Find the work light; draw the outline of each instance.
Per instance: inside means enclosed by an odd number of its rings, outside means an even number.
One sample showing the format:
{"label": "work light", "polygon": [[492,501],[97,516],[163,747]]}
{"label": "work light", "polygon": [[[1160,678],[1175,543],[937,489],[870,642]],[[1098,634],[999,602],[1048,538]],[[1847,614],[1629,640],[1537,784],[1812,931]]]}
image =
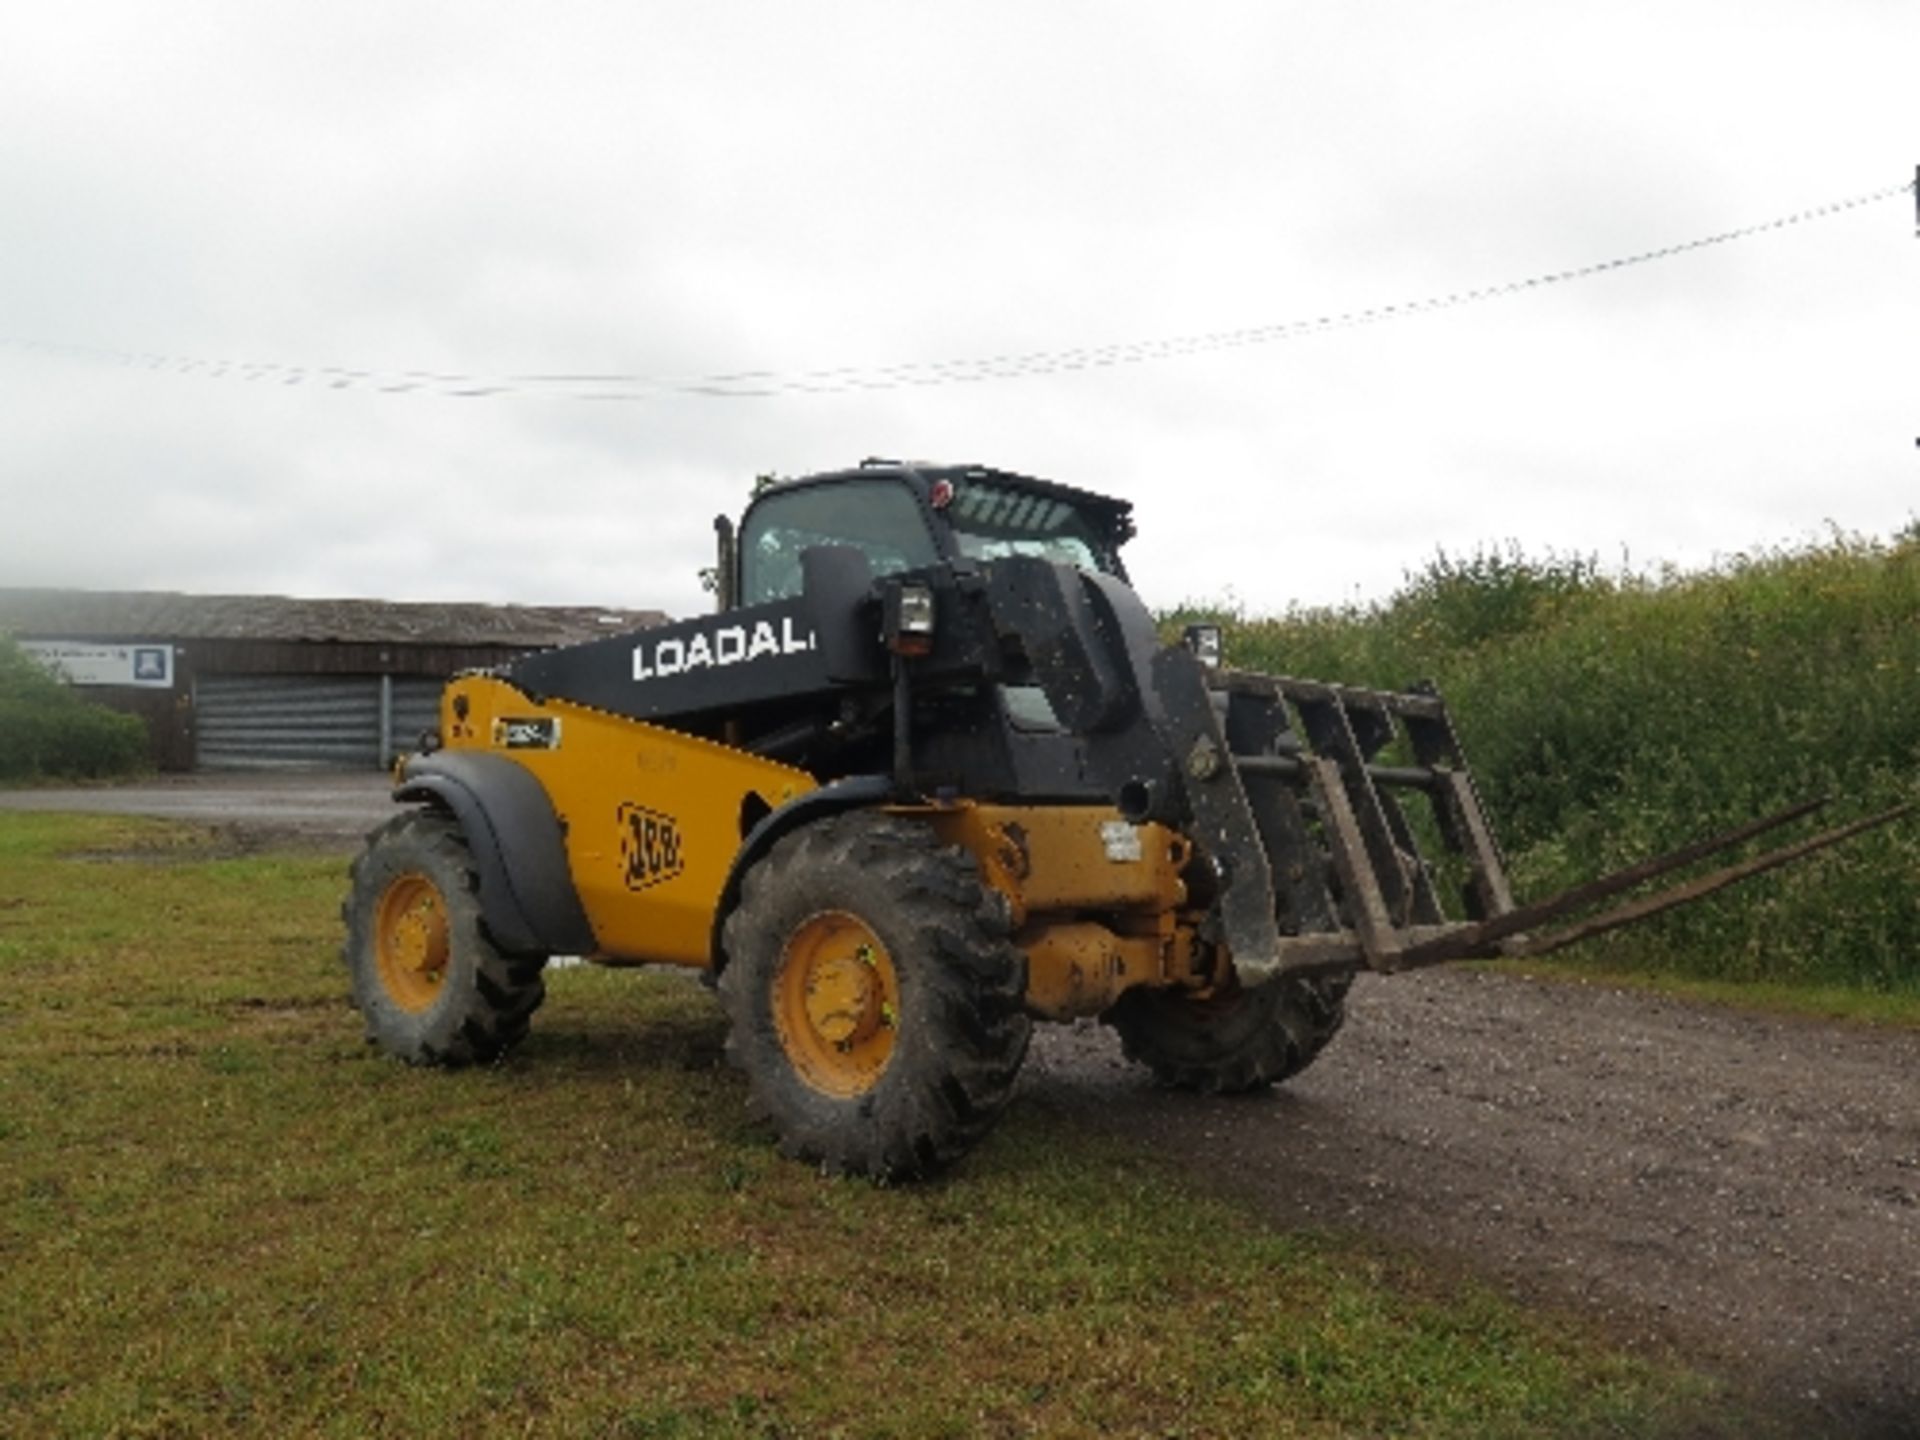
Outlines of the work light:
{"label": "work light", "polygon": [[935,605],[932,588],[926,584],[907,582],[888,590],[884,629],[889,647],[897,654],[915,656],[929,654],[933,647]]}
{"label": "work light", "polygon": [[1182,642],[1200,661],[1208,669],[1220,669],[1223,656],[1222,628],[1213,624],[1193,624],[1186,626]]}

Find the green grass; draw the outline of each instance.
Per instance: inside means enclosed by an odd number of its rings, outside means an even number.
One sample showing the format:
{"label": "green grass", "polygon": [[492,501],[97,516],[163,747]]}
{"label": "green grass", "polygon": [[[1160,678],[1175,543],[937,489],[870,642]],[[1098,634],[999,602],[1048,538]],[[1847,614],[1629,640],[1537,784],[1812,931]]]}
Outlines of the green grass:
{"label": "green grass", "polygon": [[[1816,795],[1833,796],[1832,822],[1920,796],[1920,528],[1885,543],[1844,536],[1799,548],[1738,556],[1705,573],[1607,577],[1588,559],[1486,551],[1465,560],[1440,556],[1383,605],[1258,618],[1227,616],[1229,663],[1246,668],[1395,688],[1430,677],[1446,696],[1523,898],[1534,898]],[[1915,818],[1575,951],[1572,962],[1705,983],[1880,994],[1895,1011],[1920,1003],[1920,819]]]}
{"label": "green grass", "polygon": [[1694,977],[1644,963],[1635,968],[1630,955],[1603,963],[1583,962],[1570,965],[1557,958],[1484,962],[1482,968],[1504,973],[1581,984],[1598,984],[1643,990],[1701,1003],[1765,1013],[1906,1029],[1920,1029],[1920,995],[1907,990],[1883,991],[1842,984],[1729,980]]}
{"label": "green grass", "polygon": [[1709,1382],[1662,1362],[1622,1355],[1566,1317],[1534,1314],[1346,1237],[1275,1229],[1130,1149],[1065,1131],[1039,1107],[1017,1106],[990,1142],[944,1183],[901,1189],[825,1180],[779,1157],[743,1117],[743,1086],[721,1063],[722,1023],[706,992],[679,976],[557,971],[532,1038],[506,1066],[455,1074],[410,1070],[367,1051],[334,954],[343,858],[210,856],[193,832],[149,821],[0,815],[0,1432],[11,1435],[1230,1436],[1641,1434],[1739,1432]]}

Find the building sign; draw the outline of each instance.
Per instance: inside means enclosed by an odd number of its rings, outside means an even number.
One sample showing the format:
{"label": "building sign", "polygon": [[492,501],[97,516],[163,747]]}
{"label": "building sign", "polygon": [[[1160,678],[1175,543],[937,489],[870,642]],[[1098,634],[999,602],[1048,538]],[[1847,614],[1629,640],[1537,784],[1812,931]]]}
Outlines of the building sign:
{"label": "building sign", "polygon": [[20,641],[21,648],[73,685],[104,685],[172,688],[174,681],[173,652],[171,645],[109,644],[63,641]]}

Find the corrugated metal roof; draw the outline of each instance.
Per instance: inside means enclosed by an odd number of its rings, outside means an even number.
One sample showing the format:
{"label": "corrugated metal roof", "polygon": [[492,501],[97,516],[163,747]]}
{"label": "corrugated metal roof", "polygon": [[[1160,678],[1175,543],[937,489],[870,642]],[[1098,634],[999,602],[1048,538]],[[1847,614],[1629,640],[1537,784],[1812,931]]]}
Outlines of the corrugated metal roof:
{"label": "corrugated metal roof", "polygon": [[23,638],[97,640],[259,640],[437,645],[496,645],[521,649],[565,645],[665,623],[664,612],[595,607],[502,605],[245,595],[203,595],[158,591],[129,592],[0,587],[0,632]]}

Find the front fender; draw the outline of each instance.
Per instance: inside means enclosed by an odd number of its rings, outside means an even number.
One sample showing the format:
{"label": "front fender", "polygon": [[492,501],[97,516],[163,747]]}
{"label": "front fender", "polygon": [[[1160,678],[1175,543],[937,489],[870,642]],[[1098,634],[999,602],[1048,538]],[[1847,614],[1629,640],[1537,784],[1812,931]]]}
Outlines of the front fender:
{"label": "front fender", "polygon": [[573,884],[562,827],[543,786],[528,770],[507,757],[477,752],[444,750],[408,756],[393,794],[396,800],[440,804],[458,820],[475,862],[483,917],[496,944],[509,953],[584,954],[598,946]]}
{"label": "front fender", "polygon": [[896,794],[891,778],[882,774],[844,778],[803,794],[767,814],[751,829],[733,860],[714,913],[711,933],[712,975],[717,976],[727,960],[720,940],[725,920],[737,903],[744,875],[784,835],[802,825],[843,811],[880,804]]}

